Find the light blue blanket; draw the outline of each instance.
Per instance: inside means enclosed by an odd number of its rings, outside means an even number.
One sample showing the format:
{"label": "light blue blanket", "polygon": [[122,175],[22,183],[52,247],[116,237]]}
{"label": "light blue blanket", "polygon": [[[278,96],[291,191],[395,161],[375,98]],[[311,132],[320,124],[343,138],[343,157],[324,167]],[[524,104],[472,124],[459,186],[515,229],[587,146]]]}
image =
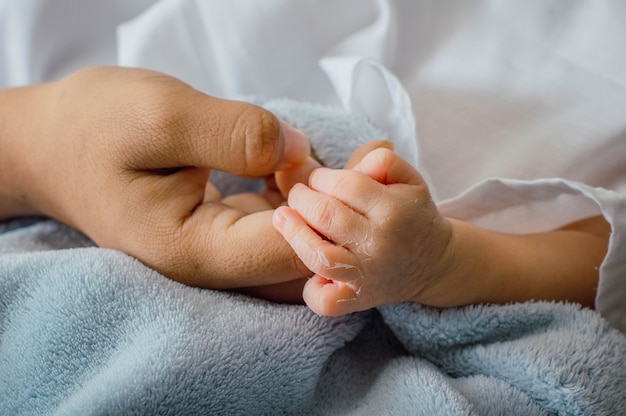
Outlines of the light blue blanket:
{"label": "light blue blanket", "polygon": [[[574,305],[555,303],[529,303],[504,306],[480,306],[442,310],[402,303],[340,318],[319,318],[305,307],[274,304],[237,294],[191,288],[169,280],[122,253],[94,247],[84,236],[50,219],[24,219],[0,224],[0,415],[264,414],[377,415],[546,415],[551,414],[626,415],[626,338],[594,312]],[[340,165],[348,150],[377,134],[366,122],[334,110],[283,101],[267,103],[268,107],[310,135],[315,143],[343,143],[344,150],[316,151],[329,164]],[[255,187],[256,183],[234,183],[231,177],[221,175],[222,188]],[[335,162],[325,158],[341,155]]]}

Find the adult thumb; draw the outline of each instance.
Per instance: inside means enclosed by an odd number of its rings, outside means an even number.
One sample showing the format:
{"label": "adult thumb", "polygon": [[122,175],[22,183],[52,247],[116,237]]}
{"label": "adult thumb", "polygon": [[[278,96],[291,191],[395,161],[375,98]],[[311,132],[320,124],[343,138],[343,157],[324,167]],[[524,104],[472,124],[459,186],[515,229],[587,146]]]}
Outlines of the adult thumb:
{"label": "adult thumb", "polygon": [[178,149],[173,156],[178,159],[170,161],[176,166],[193,166],[219,170],[242,176],[263,176],[304,162],[310,154],[310,145],[303,133],[278,120],[276,116],[267,110],[253,104],[216,98],[197,92],[193,100],[189,100],[185,117],[188,121],[185,128],[185,140],[180,141]]}

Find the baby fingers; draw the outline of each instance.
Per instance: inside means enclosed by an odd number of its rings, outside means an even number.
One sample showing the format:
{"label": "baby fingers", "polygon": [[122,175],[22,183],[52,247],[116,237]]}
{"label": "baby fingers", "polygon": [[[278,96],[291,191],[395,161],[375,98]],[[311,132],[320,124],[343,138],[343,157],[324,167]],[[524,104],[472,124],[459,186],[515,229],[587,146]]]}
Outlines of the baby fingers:
{"label": "baby fingers", "polygon": [[348,283],[357,291],[363,276],[362,272],[359,266],[359,262],[355,255],[346,248],[324,238],[307,224],[303,218],[293,209],[289,207],[278,207],[275,212],[273,218],[274,227],[280,232],[307,268],[317,275],[329,280],[336,280]]}
{"label": "baby fingers", "polygon": [[352,250],[360,247],[371,238],[371,227],[368,219],[361,213],[356,211],[334,196],[319,192],[305,185],[299,184],[291,189],[288,199],[288,205],[315,231],[334,243]]}
{"label": "baby fingers", "polygon": [[307,281],[304,287],[302,295],[305,302],[309,308],[319,315],[324,316],[338,316],[366,309],[361,307],[361,303],[355,289],[351,286],[342,282],[328,280],[320,276],[316,275]]}
{"label": "baby fingers", "polygon": [[385,148],[378,148],[365,155],[361,160],[353,169],[364,174],[382,184],[395,184],[424,185],[424,180],[420,174],[404,159],[390,150]]}
{"label": "baby fingers", "polygon": [[[311,189],[325,195],[329,196],[355,211],[367,217],[372,208],[378,205],[386,190],[384,185],[382,185],[365,174],[354,170],[335,170],[324,168],[314,170],[309,179],[309,185]],[[292,201],[298,201],[299,197],[290,195],[289,201],[291,206]]]}

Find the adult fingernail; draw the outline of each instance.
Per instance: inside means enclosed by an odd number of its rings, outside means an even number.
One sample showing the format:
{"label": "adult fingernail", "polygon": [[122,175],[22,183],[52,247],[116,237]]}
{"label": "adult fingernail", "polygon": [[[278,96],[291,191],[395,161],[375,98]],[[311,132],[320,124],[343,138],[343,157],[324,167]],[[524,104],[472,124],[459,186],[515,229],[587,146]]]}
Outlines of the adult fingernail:
{"label": "adult fingernail", "polygon": [[299,130],[294,128],[285,122],[281,120],[281,126],[285,142],[284,155],[283,163],[287,165],[301,164],[308,158],[311,152],[311,149],[309,141],[304,134]]}

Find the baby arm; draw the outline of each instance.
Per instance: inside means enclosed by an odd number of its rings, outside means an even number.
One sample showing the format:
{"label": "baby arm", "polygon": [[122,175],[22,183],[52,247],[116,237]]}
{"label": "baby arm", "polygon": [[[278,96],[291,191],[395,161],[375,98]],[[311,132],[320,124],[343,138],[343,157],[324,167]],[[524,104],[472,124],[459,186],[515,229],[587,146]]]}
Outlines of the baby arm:
{"label": "baby arm", "polygon": [[288,206],[275,210],[274,224],[314,275],[306,284],[303,293],[304,300],[314,311],[322,315],[339,315],[399,301],[412,301],[433,306],[447,307],[478,303],[503,303],[536,299],[570,300],[591,306],[598,277],[598,267],[607,251],[608,225],[599,217],[546,233],[527,235],[510,235],[483,230],[468,223],[443,217],[437,210],[421,177],[408,163],[387,149],[379,149],[369,153],[351,170],[317,169],[310,177],[309,186],[298,184],[289,193]]}

